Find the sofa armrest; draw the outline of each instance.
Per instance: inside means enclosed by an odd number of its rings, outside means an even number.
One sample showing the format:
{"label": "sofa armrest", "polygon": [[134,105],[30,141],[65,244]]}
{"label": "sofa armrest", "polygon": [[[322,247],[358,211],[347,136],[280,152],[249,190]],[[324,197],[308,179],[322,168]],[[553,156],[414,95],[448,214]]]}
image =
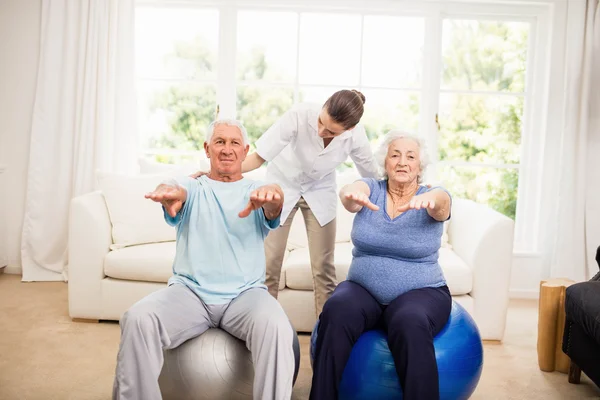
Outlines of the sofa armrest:
{"label": "sofa armrest", "polygon": [[509,291],[513,254],[514,221],[498,212],[484,205],[469,200],[454,199],[452,210],[452,219],[449,225],[449,241],[457,255],[463,259],[472,269],[473,275],[473,286],[470,295],[474,301],[474,317],[478,324],[482,337],[489,340],[502,340],[504,335],[506,316],[509,298]]}
{"label": "sofa armrest", "polygon": [[109,251],[112,243],[111,224],[104,197],[101,192],[97,191],[74,198],[71,202],[69,220],[69,234],[68,247],[69,251],[68,278],[69,314],[72,318],[97,319],[101,309],[102,289],[102,281],[104,277],[104,258]]}

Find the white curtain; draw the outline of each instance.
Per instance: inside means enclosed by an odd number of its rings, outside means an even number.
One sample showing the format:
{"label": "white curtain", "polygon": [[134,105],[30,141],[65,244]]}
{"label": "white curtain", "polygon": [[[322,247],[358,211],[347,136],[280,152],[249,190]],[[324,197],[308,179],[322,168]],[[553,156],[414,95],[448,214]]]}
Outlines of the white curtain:
{"label": "white curtain", "polygon": [[595,259],[596,250],[600,245],[600,1],[590,1],[588,8],[588,31],[591,40],[586,44],[592,58],[589,66],[590,80],[589,117],[589,131],[590,135],[587,148],[587,164],[586,169],[588,176],[586,183],[586,225],[587,269],[587,279],[598,273],[598,265]]}
{"label": "white curtain", "polygon": [[42,6],[40,54],[32,126],[26,202],[21,248],[23,275],[23,281],[66,280],[67,248],[69,204],[72,198],[93,190],[96,170],[130,173],[135,171],[137,137],[136,120],[134,53],[134,0],[42,0]]}
{"label": "white curtain", "polygon": [[595,250],[600,244],[600,103],[599,99],[600,85],[600,9],[598,0],[569,1],[567,7],[567,28],[564,83],[566,95],[562,110],[564,123],[557,136],[547,138],[545,151],[543,195],[541,201],[542,215],[542,248],[544,259],[543,277],[564,277],[579,281],[587,280],[599,270],[594,259]]}

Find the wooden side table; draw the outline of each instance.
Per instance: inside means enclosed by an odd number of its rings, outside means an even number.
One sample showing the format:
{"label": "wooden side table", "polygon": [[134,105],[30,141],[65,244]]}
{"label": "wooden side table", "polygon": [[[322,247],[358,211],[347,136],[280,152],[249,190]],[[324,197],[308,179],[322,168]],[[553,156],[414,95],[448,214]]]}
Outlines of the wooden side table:
{"label": "wooden side table", "polygon": [[543,371],[549,372],[556,371],[564,373],[569,373],[570,358],[562,352],[562,341],[565,322],[565,296],[566,288],[575,282],[569,279],[561,278],[547,280],[541,280],[540,285],[539,310],[538,321],[538,334],[537,347],[539,368]]}

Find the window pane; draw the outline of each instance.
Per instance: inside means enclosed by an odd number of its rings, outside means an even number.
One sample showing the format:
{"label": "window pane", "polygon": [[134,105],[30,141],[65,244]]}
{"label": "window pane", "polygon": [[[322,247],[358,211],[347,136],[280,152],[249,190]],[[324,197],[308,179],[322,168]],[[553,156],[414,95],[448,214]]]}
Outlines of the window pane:
{"label": "window pane", "polygon": [[143,80],[138,91],[139,115],[142,148],[159,149],[163,148],[183,150],[202,150],[204,141],[206,129],[215,116],[216,104],[216,92],[214,86],[188,83],[148,82]]}
{"label": "window pane", "polygon": [[[145,154],[141,156],[146,162],[145,168],[151,170],[155,166],[154,163],[167,164],[171,164],[183,166],[188,170],[184,172],[183,167],[181,170],[181,175],[190,174],[199,170],[204,166],[200,162],[207,160],[203,149],[195,154],[171,154],[167,152],[163,153],[159,153]],[[145,173],[154,173],[159,174],[167,172],[163,167],[157,167],[155,171]]]}
{"label": "window pane", "polygon": [[471,199],[477,202],[485,204],[507,216],[513,219],[515,219],[518,189],[518,177],[519,173],[518,169],[503,169],[449,166],[439,166],[438,173],[443,186],[447,188],[454,197]]}
{"label": "window pane", "polygon": [[361,121],[365,128],[370,139],[376,139],[390,130],[394,128],[418,134],[418,123],[420,107],[420,98],[419,93],[387,90],[363,90],[366,99],[365,108],[365,112]]}
{"label": "window pane", "polygon": [[238,86],[237,91],[237,103],[238,117],[245,125],[252,145],[271,125],[293,105],[293,99],[294,91],[292,87],[288,88],[260,87],[252,86]]}
{"label": "window pane", "polygon": [[442,87],[446,89],[490,91],[523,92],[525,84],[525,76],[528,36],[530,27],[529,23],[516,22],[481,21],[459,20],[445,20],[443,24],[443,58]]}
{"label": "window pane", "polygon": [[146,7],[136,7],[136,65],[138,76],[159,78],[212,79],[216,78],[216,68],[218,43],[218,29],[219,15],[217,10],[205,9]]}
{"label": "window pane", "polygon": [[299,88],[299,102],[307,102],[320,104],[324,104],[327,99],[336,92],[343,89],[339,87],[314,87],[307,86]]}
{"label": "window pane", "polygon": [[457,160],[461,161],[510,164],[519,163],[520,157],[521,129],[521,121],[523,113],[523,98],[514,96],[492,96],[441,94],[440,99],[440,112],[439,121],[440,125],[439,156],[440,160]]}
{"label": "window pane", "polygon": [[421,78],[423,54],[424,28],[424,22],[422,18],[375,16],[365,16],[364,20],[362,74],[362,85],[366,86],[406,88],[406,87],[417,88],[421,87]]}
{"label": "window pane", "polygon": [[361,24],[361,17],[357,15],[323,14],[301,13],[300,42],[299,78],[301,84],[323,84],[355,86],[359,84],[360,54]]}
{"label": "window pane", "polygon": [[294,82],[296,75],[297,43],[297,33],[298,15],[294,13],[283,12],[241,11],[238,15],[237,62],[237,78],[243,80],[261,80]]}

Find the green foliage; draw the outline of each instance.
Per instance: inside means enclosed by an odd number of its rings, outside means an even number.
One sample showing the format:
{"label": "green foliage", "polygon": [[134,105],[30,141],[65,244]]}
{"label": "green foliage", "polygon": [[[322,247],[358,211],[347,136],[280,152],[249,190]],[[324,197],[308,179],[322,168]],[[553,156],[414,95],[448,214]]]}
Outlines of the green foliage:
{"label": "green foliage", "polygon": [[293,88],[263,88],[248,86],[239,86],[237,92],[238,96],[237,101],[238,118],[243,122],[247,130],[251,142],[253,143],[282,115],[293,105]]}
{"label": "green foliage", "polygon": [[[444,88],[468,91],[497,91],[511,93],[520,93],[524,92],[528,25],[519,23],[462,21],[450,21],[445,22],[444,31],[443,73],[442,84]],[[520,163],[521,134],[524,99],[519,96],[480,95],[460,94],[445,94],[441,97],[439,156],[441,160],[487,163],[516,164]],[[511,218],[515,218],[518,181],[518,170],[512,169],[471,168],[453,168],[453,173],[444,174],[444,182],[456,196],[468,198],[485,203]]]}
{"label": "green foliage", "polygon": [[214,87],[209,86],[185,85],[169,86],[165,91],[158,92],[155,96],[151,106],[152,111],[163,110],[168,116],[170,130],[149,144],[153,148],[163,148],[185,150],[202,150],[207,127],[214,118],[216,106],[216,95]]}
{"label": "green foliage", "polygon": [[[466,91],[496,91],[521,94],[524,90],[528,25],[519,23],[459,21],[448,20],[444,25],[442,88]],[[488,163],[519,163],[524,100],[522,96],[442,94],[440,104],[440,125],[439,158],[443,160]],[[215,118],[216,94],[213,86],[194,84],[174,84],[157,93],[151,104],[152,111],[165,113],[169,122],[169,130],[149,144],[152,148],[173,148],[181,150],[202,150],[206,127]],[[454,196],[469,198],[487,204],[511,218],[515,218],[518,181],[518,169],[464,167],[447,167],[440,170],[440,176]],[[293,87],[265,87],[242,85],[237,87],[237,118],[244,122],[252,144],[293,104],[294,94]],[[408,94],[405,100],[396,99],[397,106],[369,108],[362,121],[372,143],[389,129],[400,126],[417,132],[421,97],[416,94]],[[176,44],[174,52],[166,62],[176,63],[195,77],[210,77],[214,70],[216,57],[201,38],[197,37],[188,42]],[[284,81],[289,72],[274,70],[267,62],[264,49],[255,48],[239,57],[238,79],[249,81]],[[173,156],[157,156],[158,161],[174,162]],[[352,163],[344,163],[339,169],[351,168]]]}

